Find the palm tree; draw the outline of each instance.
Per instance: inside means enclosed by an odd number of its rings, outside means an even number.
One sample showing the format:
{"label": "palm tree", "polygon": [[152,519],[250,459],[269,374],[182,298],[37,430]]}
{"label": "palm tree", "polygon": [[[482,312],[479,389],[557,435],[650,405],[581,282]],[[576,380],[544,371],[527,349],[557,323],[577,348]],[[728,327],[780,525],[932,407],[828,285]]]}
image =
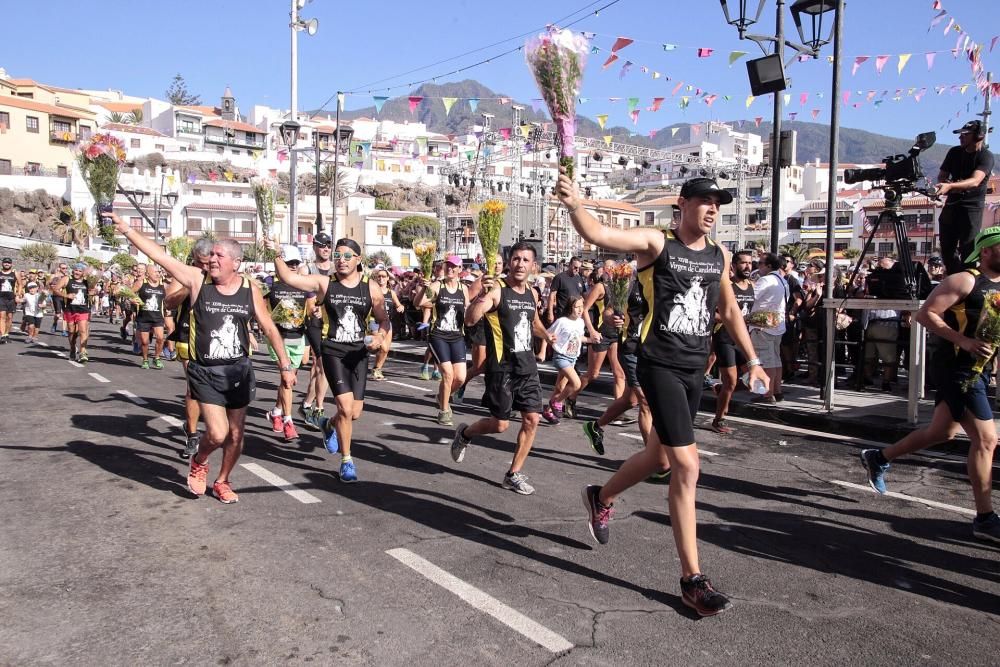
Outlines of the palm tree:
{"label": "palm tree", "polygon": [[143,112],[142,108],[134,108],[125,118],[125,122],[129,124],[141,125],[143,120]]}
{"label": "palm tree", "polygon": [[[325,165],[319,175],[318,186],[320,195],[329,196],[332,207],[335,190],[337,199],[343,199],[348,193],[346,172],[342,170],[335,171],[333,165]],[[317,194],[317,181],[315,173],[303,175],[301,183],[302,191],[312,195]],[[336,188],[333,187],[336,182]]]}
{"label": "palm tree", "polygon": [[120,112],[116,111],[112,111],[108,117],[108,123],[125,124],[129,123],[126,116]]}
{"label": "palm tree", "polygon": [[94,230],[88,222],[85,209],[75,213],[71,207],[66,206],[60,211],[58,219],[53,225],[53,230],[57,238],[64,243],[70,243],[76,246],[81,256],[83,254],[86,243],[92,235]]}
{"label": "palm tree", "polygon": [[808,260],[810,252],[810,248],[805,244],[800,242],[796,242],[783,245],[779,247],[779,253],[783,255],[787,255],[793,258],[796,264],[802,263]]}

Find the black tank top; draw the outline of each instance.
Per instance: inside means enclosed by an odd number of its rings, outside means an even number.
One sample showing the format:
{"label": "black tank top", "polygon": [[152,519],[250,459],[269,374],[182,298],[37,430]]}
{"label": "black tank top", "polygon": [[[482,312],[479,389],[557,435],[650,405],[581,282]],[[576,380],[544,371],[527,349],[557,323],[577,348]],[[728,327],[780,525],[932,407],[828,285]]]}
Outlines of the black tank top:
{"label": "black tank top", "polygon": [[164,318],[163,314],[164,310],[163,302],[165,297],[165,288],[162,283],[156,286],[153,286],[144,280],[137,293],[142,302],[138,307],[139,311],[138,319],[144,322],[163,322]]}
{"label": "black tank top", "polygon": [[517,375],[529,375],[537,372],[537,365],[533,350],[532,330],[537,309],[533,291],[525,286],[523,295],[512,288],[502,283],[499,307],[485,316],[485,325],[487,355],[486,368],[488,372],[504,371]]}
{"label": "black tank top", "polygon": [[11,271],[12,272],[0,272],[0,299],[15,299],[15,288],[17,277],[15,272]]}
{"label": "black tank top", "polygon": [[345,287],[335,276],[331,276],[324,302],[324,347],[340,353],[359,351],[365,348],[366,324],[372,312],[372,301],[368,280],[364,277],[355,287]]}
{"label": "black tank top", "polygon": [[305,334],[306,319],[305,304],[308,297],[307,292],[276,280],[273,284],[267,297],[273,321],[284,339],[299,339]]}
{"label": "black tank top", "polygon": [[244,277],[238,290],[232,295],[222,295],[210,277],[206,277],[195,302],[191,307],[189,315],[189,354],[191,359],[204,366],[229,365],[249,356],[249,322],[255,315],[251,285],[248,278]]}
{"label": "black tank top", "polygon": [[714,314],[718,303],[721,275],[724,265],[723,251],[708,238],[702,250],[690,249],[676,238],[672,232],[665,231],[663,250],[651,265],[640,270],[639,277],[650,311],[640,331],[641,344],[639,354],[642,360],[651,364],[686,371],[703,369],[709,352]]}
{"label": "black tank top", "polygon": [[648,306],[644,297],[640,282],[636,279],[632,284],[628,297],[626,313],[624,315],[624,324],[621,334],[623,354],[633,355],[637,354],[639,343],[639,336],[642,323],[648,312]]}
{"label": "black tank top", "polygon": [[[961,302],[951,307],[944,315],[944,320],[949,327],[971,338],[975,338],[976,331],[985,300],[996,294],[1000,294],[1000,279],[994,282],[976,269],[966,270],[975,277],[975,283],[969,295]],[[959,371],[967,371],[971,369],[975,361],[969,353],[955,345],[950,345],[946,343],[938,347],[934,362]]]}
{"label": "black tank top", "polygon": [[611,307],[608,301],[607,278],[603,278],[596,283],[592,289],[597,289],[596,285],[600,284],[605,292],[601,298],[596,300],[591,310],[591,321],[596,330],[600,333],[604,341],[615,341],[618,337],[619,333],[612,319],[606,320],[604,316],[606,309]]}
{"label": "black tank top", "polygon": [[89,312],[88,297],[88,284],[83,280],[77,280],[71,277],[67,283],[65,290],[67,297],[67,301],[65,307],[66,311],[72,313],[85,313]]}
{"label": "black tank top", "polygon": [[[755,298],[754,285],[752,281],[747,280],[748,285],[745,289],[741,289],[734,281],[732,284],[732,288],[742,315],[745,319],[752,309]],[[733,345],[736,343],[724,326],[718,331],[719,340],[726,344]]]}
{"label": "black tank top", "polygon": [[433,303],[432,314],[433,327],[431,335],[437,339],[449,341],[456,341],[464,337],[465,297],[460,283],[455,292],[449,292],[442,281],[440,289]]}

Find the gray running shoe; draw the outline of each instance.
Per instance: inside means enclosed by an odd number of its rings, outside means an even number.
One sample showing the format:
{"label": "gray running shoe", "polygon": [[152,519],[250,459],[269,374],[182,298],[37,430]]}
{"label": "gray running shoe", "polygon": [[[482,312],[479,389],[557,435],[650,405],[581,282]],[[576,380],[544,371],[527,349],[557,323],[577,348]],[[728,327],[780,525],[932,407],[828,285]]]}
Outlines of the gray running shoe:
{"label": "gray running shoe", "polygon": [[509,472],[505,475],[503,482],[503,488],[511,490],[522,495],[530,495],[534,493],[535,489],[527,481],[527,476],[520,472],[513,473]]}
{"label": "gray running shoe", "polygon": [[609,542],[609,522],[614,512],[613,507],[602,505],[599,500],[600,486],[594,485],[584,487],[582,495],[584,504],[588,512],[588,526],[591,534],[598,543],[603,545]]}
{"label": "gray running shoe", "polygon": [[437,419],[438,424],[448,426],[453,426],[454,424],[452,411],[450,409],[443,411],[439,411]]}
{"label": "gray running shoe", "polygon": [[973,520],[973,536],[978,539],[983,540],[987,540],[1000,543],[1000,517],[995,512],[991,517],[983,521]]}
{"label": "gray running shoe", "polygon": [[192,434],[187,434],[185,446],[180,455],[183,460],[188,460],[197,452],[200,439],[200,435],[197,433]]}
{"label": "gray running shoe", "polygon": [[465,438],[463,434],[467,426],[465,423],[459,423],[456,429],[454,438],[451,444],[450,450],[452,459],[457,463],[461,463],[463,459],[467,448],[471,441]]}

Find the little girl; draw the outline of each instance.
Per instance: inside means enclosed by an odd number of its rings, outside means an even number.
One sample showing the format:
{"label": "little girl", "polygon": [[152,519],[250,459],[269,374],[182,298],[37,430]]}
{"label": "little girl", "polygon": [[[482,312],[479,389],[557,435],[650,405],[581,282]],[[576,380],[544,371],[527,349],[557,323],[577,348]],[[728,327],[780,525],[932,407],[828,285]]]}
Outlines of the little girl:
{"label": "little girl", "polygon": [[560,318],[548,329],[548,333],[555,336],[555,342],[553,346],[553,363],[558,370],[558,376],[548,403],[543,409],[542,415],[549,424],[559,424],[562,414],[562,400],[567,396],[572,395],[580,389],[581,381],[575,369],[576,362],[581,350],[582,343],[593,343],[591,339],[585,336],[585,324],[582,316],[584,309],[584,299],[581,295],[570,299],[567,310],[569,315]]}

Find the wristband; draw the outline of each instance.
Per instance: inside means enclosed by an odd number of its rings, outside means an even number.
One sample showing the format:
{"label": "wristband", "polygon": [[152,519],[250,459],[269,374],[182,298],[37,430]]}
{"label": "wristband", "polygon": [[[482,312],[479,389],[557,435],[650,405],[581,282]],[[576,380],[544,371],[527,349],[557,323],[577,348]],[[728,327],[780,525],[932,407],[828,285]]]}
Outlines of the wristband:
{"label": "wristband", "polygon": [[761,362],[759,358],[755,357],[755,358],[751,359],[746,362],[746,368],[748,369],[755,366],[761,366]]}

